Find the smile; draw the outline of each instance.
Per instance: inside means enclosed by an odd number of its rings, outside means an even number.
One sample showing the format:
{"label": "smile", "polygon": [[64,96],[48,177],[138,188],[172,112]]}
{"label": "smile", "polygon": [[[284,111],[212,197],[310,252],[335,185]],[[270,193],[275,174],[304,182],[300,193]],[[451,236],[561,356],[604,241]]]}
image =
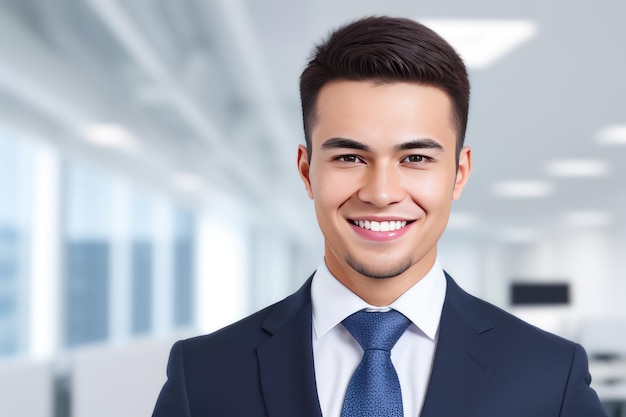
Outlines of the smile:
{"label": "smile", "polygon": [[408,224],[412,222],[404,221],[386,221],[354,220],[350,220],[351,223],[363,229],[370,230],[376,232],[386,232],[398,230],[404,228]]}

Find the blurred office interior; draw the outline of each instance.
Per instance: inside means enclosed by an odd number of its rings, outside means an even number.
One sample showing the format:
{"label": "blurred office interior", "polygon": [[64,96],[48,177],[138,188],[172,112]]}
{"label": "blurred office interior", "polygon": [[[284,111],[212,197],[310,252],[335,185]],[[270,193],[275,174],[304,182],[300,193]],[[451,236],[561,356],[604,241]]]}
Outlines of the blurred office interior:
{"label": "blurred office interior", "polygon": [[149,415],[164,378],[168,351],[174,340],[215,330],[289,294],[303,283],[322,260],[323,243],[312,207],[296,172],[296,147],[303,142],[297,80],[314,44],[336,26],[363,15],[384,14],[413,18],[434,27],[458,49],[468,64],[473,91],[466,143],[473,149],[473,173],[462,199],[454,203],[449,225],[440,245],[440,262],[465,289],[541,327],[584,344],[589,354],[593,383],[611,416],[626,415],[626,170],[622,161],[626,158],[626,2],[614,0],[488,1],[317,0],[304,2],[277,0],[0,0],[0,415],[8,417],[84,417]]}

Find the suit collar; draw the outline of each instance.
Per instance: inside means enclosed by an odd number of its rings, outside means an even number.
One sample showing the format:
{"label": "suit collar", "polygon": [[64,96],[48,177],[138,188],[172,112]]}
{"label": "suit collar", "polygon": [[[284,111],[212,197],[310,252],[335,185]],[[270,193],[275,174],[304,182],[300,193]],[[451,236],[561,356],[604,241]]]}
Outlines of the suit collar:
{"label": "suit collar", "polygon": [[444,304],[448,304],[458,312],[463,320],[478,333],[482,333],[493,328],[493,323],[480,304],[479,300],[462,290],[449,274],[445,273],[448,288]]}
{"label": "suit collar", "polygon": [[[447,288],[440,326],[432,373],[421,417],[435,417],[465,415],[469,413],[488,376],[487,371],[495,353],[494,346],[490,344],[488,334],[494,326],[477,299],[467,294],[446,274]],[[310,294],[311,277],[298,291],[274,307],[262,325],[271,336],[257,348],[260,370],[262,389],[269,417],[321,417],[315,379],[312,346],[312,314]]]}
{"label": "suit collar", "polygon": [[280,303],[276,305],[262,324],[262,328],[272,335],[267,340],[257,347],[257,354],[259,362],[261,385],[269,417],[291,417],[295,416],[310,417],[322,417],[318,399],[315,379],[312,346],[312,314],[310,294],[311,276],[304,285],[295,293]]}
{"label": "suit collar", "polygon": [[495,354],[495,349],[490,343],[490,338],[486,336],[494,326],[477,299],[462,291],[451,277],[446,274],[448,286],[440,325],[439,336],[429,385],[421,417],[431,417],[469,415],[474,402],[479,395],[487,379],[489,366]]}

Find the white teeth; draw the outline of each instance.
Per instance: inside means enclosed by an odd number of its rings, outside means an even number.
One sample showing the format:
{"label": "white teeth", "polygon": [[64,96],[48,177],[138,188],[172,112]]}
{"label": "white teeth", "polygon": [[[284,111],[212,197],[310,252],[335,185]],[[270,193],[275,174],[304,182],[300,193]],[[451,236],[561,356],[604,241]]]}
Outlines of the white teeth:
{"label": "white teeth", "polygon": [[397,230],[402,228],[406,226],[407,222],[405,221],[384,221],[380,222],[376,221],[361,220],[354,222],[360,227],[369,230],[376,231],[380,231],[384,232]]}

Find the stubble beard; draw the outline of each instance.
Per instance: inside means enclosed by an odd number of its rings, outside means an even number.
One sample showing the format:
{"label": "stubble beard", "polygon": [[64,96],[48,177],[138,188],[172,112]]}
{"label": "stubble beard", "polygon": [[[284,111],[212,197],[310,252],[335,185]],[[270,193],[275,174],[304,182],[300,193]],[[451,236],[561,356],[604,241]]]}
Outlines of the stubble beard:
{"label": "stubble beard", "polygon": [[407,257],[396,262],[392,265],[374,266],[365,265],[365,264],[349,255],[346,259],[346,263],[355,271],[364,276],[375,279],[386,279],[398,276],[405,272],[412,266],[413,262],[411,257]]}

